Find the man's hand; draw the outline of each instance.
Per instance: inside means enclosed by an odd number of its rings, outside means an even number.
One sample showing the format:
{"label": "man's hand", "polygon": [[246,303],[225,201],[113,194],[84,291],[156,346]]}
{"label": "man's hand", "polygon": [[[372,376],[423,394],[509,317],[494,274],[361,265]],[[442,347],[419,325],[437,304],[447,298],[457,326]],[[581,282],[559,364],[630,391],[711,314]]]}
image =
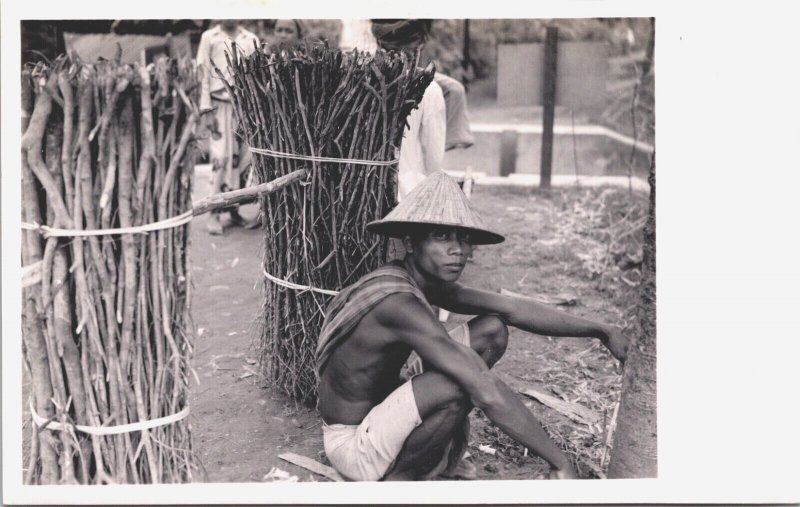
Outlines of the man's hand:
{"label": "man's hand", "polygon": [[615,357],[622,363],[624,363],[627,357],[627,352],[629,345],[628,339],[622,332],[621,328],[611,327],[607,327],[605,330],[606,337],[603,341],[604,345],[608,348],[611,353]]}

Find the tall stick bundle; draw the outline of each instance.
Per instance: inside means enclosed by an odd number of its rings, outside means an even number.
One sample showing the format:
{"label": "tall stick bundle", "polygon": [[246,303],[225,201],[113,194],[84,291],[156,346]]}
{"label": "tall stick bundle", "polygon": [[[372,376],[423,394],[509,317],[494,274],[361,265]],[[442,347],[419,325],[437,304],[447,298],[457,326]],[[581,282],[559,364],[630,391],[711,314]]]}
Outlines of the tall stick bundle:
{"label": "tall stick bundle", "polygon": [[[321,44],[294,50],[257,48],[248,56],[243,56],[235,45],[227,62],[233,82],[227,84],[234,101],[241,137],[252,147],[297,155],[373,161],[393,161],[397,156],[408,114],[418,105],[433,76],[433,66],[418,70],[416,61],[396,53],[377,52],[374,56],[356,51],[344,53]],[[283,281],[328,290],[339,290],[383,263],[386,253],[386,240],[367,232],[364,225],[383,216],[396,204],[397,166],[311,161],[254,153],[254,165],[257,181],[269,181],[303,167],[311,170],[306,182],[260,200],[265,238],[263,264],[266,272]],[[330,295],[312,291],[286,288],[267,279],[260,345],[260,363],[268,382],[299,401],[310,402],[317,396],[314,357],[316,342]]]}
{"label": "tall stick bundle", "polygon": [[190,428],[187,418],[146,430],[140,426],[114,434],[96,434],[99,427],[108,429],[179,414],[186,408],[193,337],[189,312],[191,281],[187,253],[189,237],[186,225],[143,234],[120,234],[79,237],[74,231],[134,227],[167,219],[189,210],[195,154],[193,134],[198,115],[194,100],[198,81],[193,64],[162,59],[148,68],[101,61],[93,65],[60,57],[52,66],[40,65],[23,73],[23,96],[35,96],[35,103],[22,139],[23,221],[72,231],[65,236],[44,236],[38,229],[24,232],[23,265],[33,265],[41,260],[41,282],[23,289],[23,353],[31,381],[32,413],[42,419],[34,420],[26,478],[27,483],[156,483],[190,481],[196,464],[191,451]]}

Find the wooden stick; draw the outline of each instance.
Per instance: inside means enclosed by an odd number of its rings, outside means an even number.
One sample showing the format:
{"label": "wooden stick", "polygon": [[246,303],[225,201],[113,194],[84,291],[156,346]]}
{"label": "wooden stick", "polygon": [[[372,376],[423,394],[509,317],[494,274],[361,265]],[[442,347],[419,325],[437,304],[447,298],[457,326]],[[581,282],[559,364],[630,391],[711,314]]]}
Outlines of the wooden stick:
{"label": "wooden stick", "polygon": [[218,209],[227,207],[236,204],[242,204],[256,201],[261,195],[265,195],[273,193],[302,179],[308,175],[308,169],[300,169],[286,175],[265,183],[243,189],[221,193],[209,196],[194,203],[191,215],[196,216]]}
{"label": "wooden stick", "polygon": [[601,459],[600,466],[601,470],[603,468],[613,441],[613,437],[614,431],[616,427],[616,422],[619,410],[620,403],[619,401],[615,404],[611,420],[608,425],[604,446],[603,453]]}
{"label": "wooden stick", "polygon": [[278,456],[279,458],[317,474],[321,475],[336,482],[343,482],[344,480],[342,476],[332,468],[322,464],[310,458],[294,453],[285,453]]}
{"label": "wooden stick", "polygon": [[599,414],[583,406],[576,403],[570,403],[550,395],[536,388],[530,387],[518,390],[521,394],[535,399],[545,405],[556,410],[575,422],[591,426],[599,422],[600,418]]}

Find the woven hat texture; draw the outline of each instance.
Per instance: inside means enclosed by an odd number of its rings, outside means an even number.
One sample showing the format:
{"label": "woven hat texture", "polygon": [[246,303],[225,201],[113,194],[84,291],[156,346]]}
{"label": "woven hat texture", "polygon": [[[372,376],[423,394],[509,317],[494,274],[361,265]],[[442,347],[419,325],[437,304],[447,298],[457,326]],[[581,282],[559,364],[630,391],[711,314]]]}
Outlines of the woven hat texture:
{"label": "woven hat texture", "polygon": [[470,232],[471,244],[495,244],[504,241],[504,237],[488,229],[478,214],[473,210],[470,202],[453,178],[441,171],[437,171],[418,184],[395,208],[382,219],[369,223],[366,228],[372,232],[392,237],[404,237],[408,232],[410,224],[441,225],[456,227]]}

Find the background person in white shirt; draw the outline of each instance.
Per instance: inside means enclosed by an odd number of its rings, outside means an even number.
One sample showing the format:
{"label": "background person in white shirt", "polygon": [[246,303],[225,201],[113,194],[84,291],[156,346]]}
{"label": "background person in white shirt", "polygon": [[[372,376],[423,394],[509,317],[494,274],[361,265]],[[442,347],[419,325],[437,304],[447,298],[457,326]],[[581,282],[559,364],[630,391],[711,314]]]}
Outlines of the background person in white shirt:
{"label": "background person in white shirt", "polygon": [[372,32],[371,20],[367,19],[341,19],[341,32],[339,44],[339,48],[343,51],[350,51],[354,49],[371,53],[374,53],[377,49],[377,44]]}
{"label": "background person in white shirt", "polygon": [[[250,155],[247,147],[235,136],[236,123],[234,111],[230,96],[214,70],[213,62],[227,79],[231,79],[227,66],[225,51],[231,52],[231,43],[235,42],[239,51],[246,55],[252,53],[259,41],[256,35],[242,27],[236,20],[223,20],[202,34],[197,55],[197,63],[202,73],[202,86],[200,106],[207,127],[211,134],[209,140],[209,158],[212,165],[211,194],[238,189],[240,185],[240,172],[250,164]],[[223,227],[220,217],[221,210],[210,214],[207,223],[208,233],[216,235],[223,233]],[[246,222],[238,213],[236,206],[227,209],[230,215],[232,225],[244,226]]]}
{"label": "background person in white shirt", "polygon": [[[442,161],[444,157],[446,132],[446,115],[444,97],[441,88],[434,80],[427,88],[417,109],[412,110],[407,120],[408,125],[401,143],[398,172],[398,202],[402,200],[412,189],[428,175],[441,169]],[[378,45],[381,49],[401,51],[414,55],[421,48],[428,36],[430,24],[427,20],[372,20],[372,31]]]}

